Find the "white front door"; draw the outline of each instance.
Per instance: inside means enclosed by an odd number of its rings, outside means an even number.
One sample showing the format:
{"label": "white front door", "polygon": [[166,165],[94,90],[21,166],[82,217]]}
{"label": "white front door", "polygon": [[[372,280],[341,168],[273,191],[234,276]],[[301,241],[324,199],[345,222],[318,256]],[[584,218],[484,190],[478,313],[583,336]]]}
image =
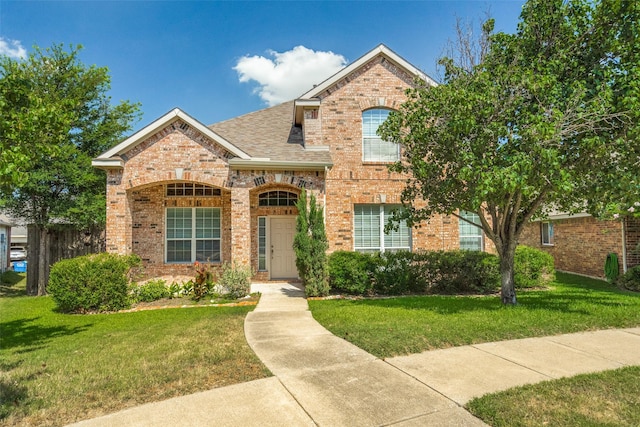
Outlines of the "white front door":
{"label": "white front door", "polygon": [[271,268],[270,279],[286,279],[297,278],[298,274],[295,262],[295,253],[293,249],[293,242],[296,230],[296,217],[284,217],[280,218],[270,218],[270,225],[271,261]]}

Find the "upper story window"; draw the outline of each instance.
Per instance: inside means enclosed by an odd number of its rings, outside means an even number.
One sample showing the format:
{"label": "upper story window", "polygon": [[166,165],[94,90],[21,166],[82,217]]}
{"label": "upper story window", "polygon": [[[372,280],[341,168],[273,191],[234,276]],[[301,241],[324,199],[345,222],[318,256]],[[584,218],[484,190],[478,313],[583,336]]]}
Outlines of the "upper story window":
{"label": "upper story window", "polygon": [[541,237],[542,245],[550,246],[554,245],[554,232],[553,223],[549,222],[541,222]]}
{"label": "upper story window", "polygon": [[400,149],[399,145],[389,141],[385,141],[376,134],[379,127],[388,117],[390,110],[384,109],[372,109],[362,112],[363,157],[363,161],[376,162],[394,162],[400,159]]}
{"label": "upper story window", "polygon": [[172,183],[167,185],[166,190],[166,196],[221,196],[221,190],[213,187],[201,184],[189,183]]}
{"label": "upper story window", "polygon": [[460,216],[468,221],[461,219],[459,221],[459,231],[460,249],[465,250],[473,250],[482,251],[484,246],[482,229],[479,227],[471,224],[467,221],[480,225],[481,224],[479,216],[476,213],[464,211],[460,211]]}
{"label": "upper story window", "polygon": [[269,191],[271,192],[266,192],[259,195],[259,206],[295,206],[297,202],[298,198],[297,194],[289,192],[283,191]]}

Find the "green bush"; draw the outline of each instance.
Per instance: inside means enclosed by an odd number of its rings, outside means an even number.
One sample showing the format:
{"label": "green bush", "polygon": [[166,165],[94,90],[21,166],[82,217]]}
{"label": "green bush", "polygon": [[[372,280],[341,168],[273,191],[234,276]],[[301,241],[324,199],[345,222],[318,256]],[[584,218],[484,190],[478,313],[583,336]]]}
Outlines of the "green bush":
{"label": "green bush", "polygon": [[129,308],[130,304],[129,290],[128,285],[132,268],[140,266],[140,258],[135,255],[120,255],[108,253],[100,253],[59,261],[51,267],[48,290],[60,311],[69,312],[114,311]]}
{"label": "green bush", "polygon": [[499,264],[496,256],[488,253],[477,251],[465,251],[455,250],[453,251],[440,251],[424,252],[415,254],[412,268],[415,272],[413,278],[415,291],[420,293],[437,294],[449,294],[490,293],[495,291],[499,285]]}
{"label": "green bush", "polygon": [[250,294],[250,290],[252,273],[250,266],[235,266],[225,262],[221,267],[218,285],[222,286],[227,293],[228,296],[235,299],[244,297]]}
{"label": "green bush", "polygon": [[150,302],[171,297],[171,291],[167,286],[165,281],[161,279],[153,279],[155,280],[150,280],[144,284],[140,285],[132,285],[132,298],[137,302]]}
{"label": "green bush", "polygon": [[373,293],[373,283],[372,279],[374,268],[374,261],[372,255],[358,252],[342,251],[336,251],[330,255],[328,259],[329,275],[329,281],[331,289],[341,292],[358,295],[364,295]]}
{"label": "green bush", "polygon": [[629,290],[636,291],[640,291],[640,265],[628,269],[626,273],[619,277],[617,283],[622,287]]}
{"label": "green bush", "polygon": [[398,251],[396,252],[386,252],[377,254],[375,258],[373,275],[375,292],[384,295],[400,295],[415,292],[415,288],[411,285],[414,283],[415,273],[412,268],[413,264],[414,254],[408,251]]}
{"label": "green bush", "polygon": [[516,288],[524,288],[543,287],[555,280],[554,258],[548,253],[541,250],[526,246],[518,246],[515,253],[514,270],[514,280]]}

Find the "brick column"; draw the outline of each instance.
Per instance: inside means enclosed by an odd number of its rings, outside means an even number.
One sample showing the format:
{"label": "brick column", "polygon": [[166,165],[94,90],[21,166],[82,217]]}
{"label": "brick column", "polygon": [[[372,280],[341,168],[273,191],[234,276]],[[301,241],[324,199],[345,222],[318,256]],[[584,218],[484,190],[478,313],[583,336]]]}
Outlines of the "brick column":
{"label": "brick column", "polygon": [[122,180],[122,170],[112,170],[108,172],[107,183],[106,229],[106,248],[107,252],[122,254],[130,254],[132,250],[132,239],[131,194],[125,190]]}
{"label": "brick column", "polygon": [[249,189],[245,188],[231,188],[231,261],[237,265],[250,265],[251,247],[250,204],[250,196]]}

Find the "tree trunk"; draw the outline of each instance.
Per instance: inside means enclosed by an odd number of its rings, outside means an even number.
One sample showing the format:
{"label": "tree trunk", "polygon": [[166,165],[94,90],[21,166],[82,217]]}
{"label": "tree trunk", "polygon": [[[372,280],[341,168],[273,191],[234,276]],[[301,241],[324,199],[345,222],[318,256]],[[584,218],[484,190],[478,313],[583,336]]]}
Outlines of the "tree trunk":
{"label": "tree trunk", "polygon": [[515,248],[506,248],[502,253],[500,259],[501,289],[501,299],[503,304],[508,305],[513,305],[517,304],[514,279],[514,270]]}
{"label": "tree trunk", "polygon": [[38,264],[38,274],[37,295],[40,296],[46,295],[46,278],[49,254],[49,233],[47,227],[42,227],[44,228],[40,228],[39,257]]}

